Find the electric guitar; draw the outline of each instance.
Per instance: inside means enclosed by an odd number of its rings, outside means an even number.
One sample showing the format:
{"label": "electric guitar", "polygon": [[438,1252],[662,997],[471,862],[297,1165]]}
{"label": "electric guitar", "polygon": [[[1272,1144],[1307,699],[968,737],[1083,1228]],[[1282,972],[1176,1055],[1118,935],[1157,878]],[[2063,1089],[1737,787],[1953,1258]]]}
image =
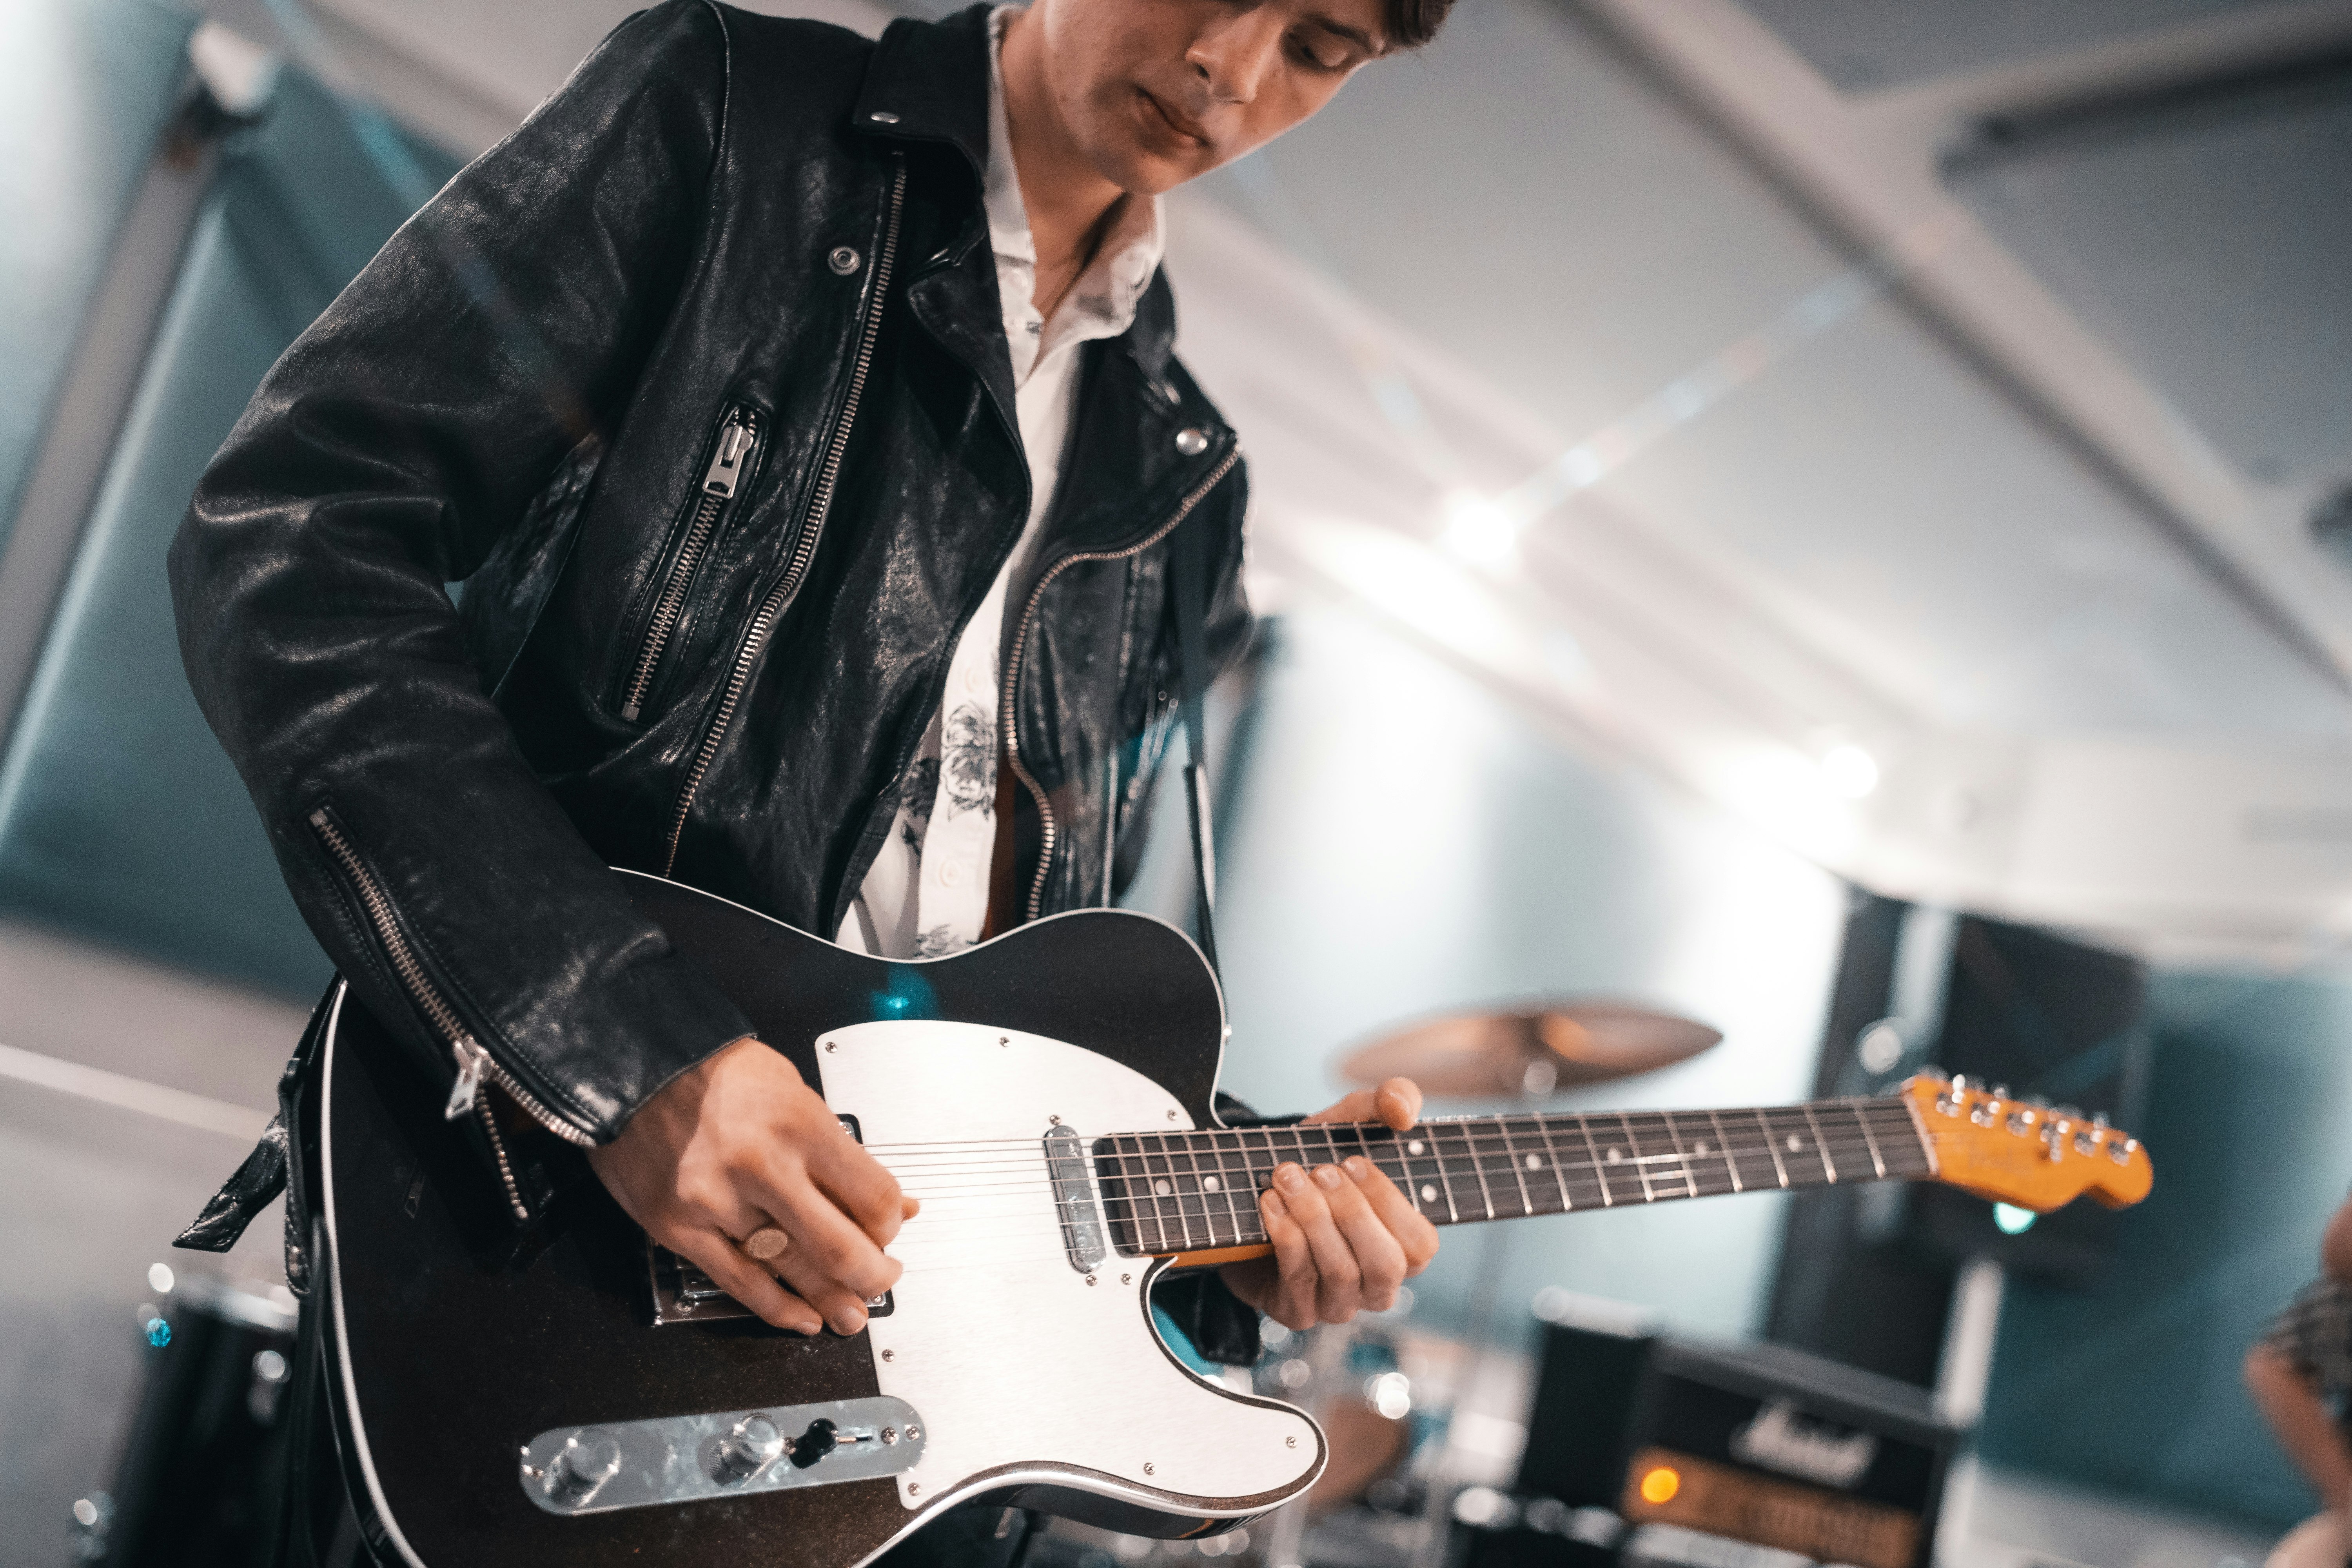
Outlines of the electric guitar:
{"label": "electric guitar", "polygon": [[1302,1411],[1197,1377],[1153,1331],[1148,1292],[1164,1271],[1265,1254],[1256,1199],[1276,1163],[1369,1156],[1437,1225],[1877,1180],[1935,1180],[2038,1211],[2085,1194],[2114,1206],[2144,1197],[2153,1179],[2147,1152],[2121,1131],[1937,1079],[1914,1079],[1896,1095],[1753,1110],[1433,1118],[1401,1133],[1378,1124],[1221,1128],[1211,1107],[1224,1032],[1218,983],[1188,938],[1153,918],[1102,910],[1043,920],[951,958],[898,963],[860,956],[684,885],[624,872],[636,905],[730,995],[921,1205],[890,1248],[905,1272],[853,1337],[772,1331],[635,1228],[585,1173],[519,1237],[500,1193],[443,1116],[445,1097],[344,991],[322,1040],[321,1174],[330,1376],[347,1467],[396,1558],[417,1568],[755,1563],[783,1568],[853,1568],[952,1506],[981,1497],[1161,1538],[1219,1533],[1300,1495],[1325,1466],[1324,1434]]}

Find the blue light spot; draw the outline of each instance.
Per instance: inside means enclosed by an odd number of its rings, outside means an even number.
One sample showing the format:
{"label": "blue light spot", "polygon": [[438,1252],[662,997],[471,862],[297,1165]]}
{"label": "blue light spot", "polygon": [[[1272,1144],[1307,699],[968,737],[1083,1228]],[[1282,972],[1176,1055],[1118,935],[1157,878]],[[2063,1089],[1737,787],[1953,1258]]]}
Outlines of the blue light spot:
{"label": "blue light spot", "polygon": [[938,1010],[935,988],[916,965],[892,964],[885,986],[869,996],[872,1016],[880,1021],[936,1017]]}
{"label": "blue light spot", "polygon": [[1993,1205],[1994,1222],[1999,1229],[2008,1235],[2019,1235],[2029,1229],[2039,1216],[2032,1211],[2006,1204],[1998,1203]]}
{"label": "blue light spot", "polygon": [[160,1317],[150,1318],[145,1326],[145,1335],[151,1346],[159,1349],[168,1346],[172,1336],[171,1328],[167,1321]]}

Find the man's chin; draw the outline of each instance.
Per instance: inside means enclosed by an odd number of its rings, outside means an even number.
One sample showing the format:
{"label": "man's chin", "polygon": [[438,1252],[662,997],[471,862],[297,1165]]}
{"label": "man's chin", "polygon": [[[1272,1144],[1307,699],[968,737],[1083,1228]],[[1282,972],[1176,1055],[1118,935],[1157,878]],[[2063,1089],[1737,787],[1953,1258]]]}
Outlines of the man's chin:
{"label": "man's chin", "polygon": [[1148,147],[1129,143],[1098,149],[1092,161],[1099,173],[1122,190],[1139,196],[1158,196],[1210,171],[1216,164],[1205,148],[1189,160]]}

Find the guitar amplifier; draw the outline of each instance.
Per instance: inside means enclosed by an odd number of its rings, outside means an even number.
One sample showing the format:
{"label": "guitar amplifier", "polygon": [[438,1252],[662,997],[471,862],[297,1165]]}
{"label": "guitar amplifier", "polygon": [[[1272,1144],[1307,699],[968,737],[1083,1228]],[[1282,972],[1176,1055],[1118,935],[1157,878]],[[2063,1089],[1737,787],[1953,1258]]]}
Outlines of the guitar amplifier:
{"label": "guitar amplifier", "polygon": [[1632,1522],[1670,1525],[1860,1568],[1927,1568],[1947,1472],[1963,1433],[1934,1416],[1927,1391],[1775,1345],[1712,1350],[1663,1341],[1653,1348],[1633,1407],[1619,1510]]}

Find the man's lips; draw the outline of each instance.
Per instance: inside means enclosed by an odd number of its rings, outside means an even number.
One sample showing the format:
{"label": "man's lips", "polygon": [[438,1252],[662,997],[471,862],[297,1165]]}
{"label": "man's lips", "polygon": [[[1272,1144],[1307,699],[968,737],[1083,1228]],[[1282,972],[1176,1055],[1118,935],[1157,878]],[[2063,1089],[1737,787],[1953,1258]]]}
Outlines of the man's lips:
{"label": "man's lips", "polygon": [[1189,118],[1171,109],[1147,89],[1138,88],[1139,93],[1154,115],[1178,137],[1205,148],[1210,145],[1210,139],[1204,131]]}

